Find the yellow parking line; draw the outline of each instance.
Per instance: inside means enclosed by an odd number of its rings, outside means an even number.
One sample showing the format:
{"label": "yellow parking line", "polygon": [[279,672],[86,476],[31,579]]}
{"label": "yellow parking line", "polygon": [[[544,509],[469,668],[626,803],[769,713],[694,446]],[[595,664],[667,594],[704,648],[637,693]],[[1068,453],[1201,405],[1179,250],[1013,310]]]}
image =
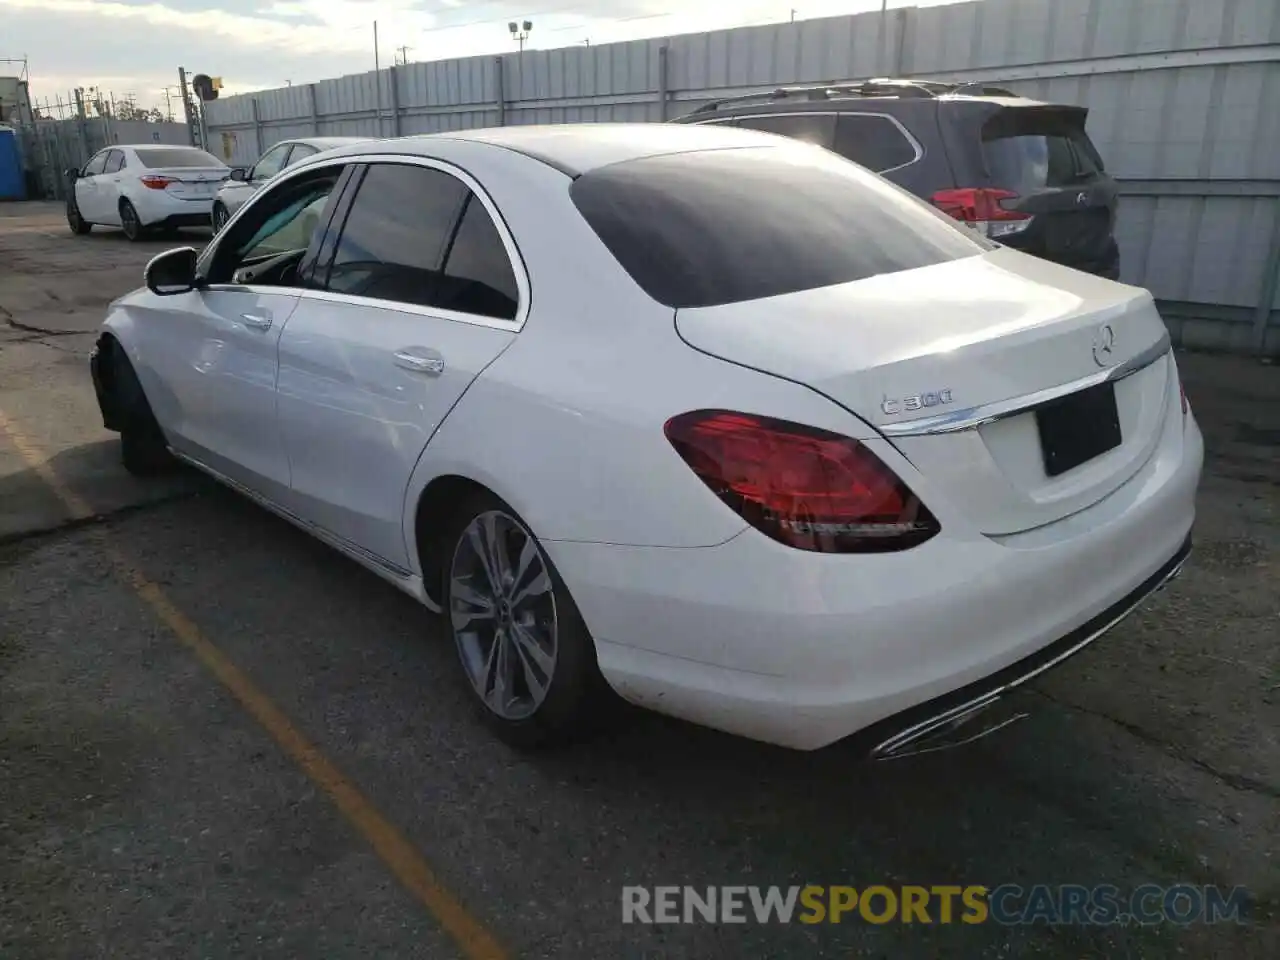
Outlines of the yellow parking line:
{"label": "yellow parking line", "polygon": [[[320,751],[256,685],[169,600],[165,593],[104,539],[99,531],[90,531],[124,579],[182,643],[206,667],[275,740],[312,781],[327,793],[339,810],[364,837],[393,874],[437,920],[470,960],[502,960],[507,954],[476,918],[443,886],[425,860],[402,833]],[[63,482],[34,443],[0,410],[0,432],[6,435],[19,455],[59,499],[72,519],[86,519],[96,514],[89,504]]]}

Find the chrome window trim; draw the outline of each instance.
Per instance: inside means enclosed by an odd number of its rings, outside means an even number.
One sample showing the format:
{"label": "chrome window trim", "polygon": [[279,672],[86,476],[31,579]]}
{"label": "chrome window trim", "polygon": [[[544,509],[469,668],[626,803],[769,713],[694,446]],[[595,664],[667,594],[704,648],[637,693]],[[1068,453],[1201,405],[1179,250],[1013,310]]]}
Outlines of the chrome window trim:
{"label": "chrome window trim", "polygon": [[[337,157],[314,163],[305,158],[299,167],[288,167],[272,178],[270,187],[260,189],[236,211],[220,233],[225,233],[231,225],[264,196],[294,179],[331,166],[339,168],[355,164],[391,163],[435,169],[458,178],[484,205],[496,228],[515,276],[518,294],[517,310],[514,319],[508,320],[382,299],[309,288],[235,284],[229,283],[211,284],[203,289],[266,293],[292,292],[301,298],[382,308],[408,314],[455,321],[485,327],[519,332],[527,320],[531,305],[531,284],[524,259],[505,220],[492,199],[476,179],[460,167],[446,161],[415,155],[370,153]],[[197,269],[213,256],[215,244],[211,243],[201,256]]]}
{"label": "chrome window trim", "polygon": [[786,116],[835,116],[837,124],[841,116],[863,116],[881,118],[887,120],[894,125],[911,146],[915,154],[913,158],[905,163],[875,171],[879,175],[903,169],[920,161],[925,155],[924,148],[905,126],[895,117],[889,114],[875,111],[851,110],[838,111],[826,110],[815,110],[811,111],[781,111],[758,113],[747,113],[702,121],[697,121],[695,125],[722,124],[749,119],[756,119]]}
{"label": "chrome window trim", "polygon": [[1156,342],[1121,364],[1064,384],[1048,388],[1026,395],[914,420],[876,425],[877,429],[888,438],[945,434],[959,432],[1030,411],[1044,404],[1078,391],[1109,382],[1119,381],[1146,369],[1167,355],[1171,348],[1170,336],[1166,330]]}

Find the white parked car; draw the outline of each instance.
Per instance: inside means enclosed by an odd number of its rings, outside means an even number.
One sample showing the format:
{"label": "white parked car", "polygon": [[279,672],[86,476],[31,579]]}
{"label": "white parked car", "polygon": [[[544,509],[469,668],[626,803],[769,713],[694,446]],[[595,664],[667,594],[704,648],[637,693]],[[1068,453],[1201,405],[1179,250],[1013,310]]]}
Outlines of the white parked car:
{"label": "white parked car", "polygon": [[350,144],[367,142],[369,138],[353,137],[316,137],[282,141],[272,146],[250,167],[232,167],[228,178],[222,185],[214,202],[211,215],[213,229],[220,229],[238,208],[269,180],[282,170],[320,152]]}
{"label": "white parked car", "polygon": [[88,234],[93,225],[120,226],[131,241],[141,240],[153,229],[170,231],[187,226],[208,226],[213,202],[220,184],[229,176],[230,169],[213,155],[195,147],[157,144],[116,145],[99,151],[81,168],[66,171],[73,184],[67,200],[66,215],[71,230],[78,235]]}
{"label": "white parked car", "polygon": [[[981,707],[1098,637],[1176,573],[1187,556],[1204,445],[1182,391],[1168,334],[1149,293],[999,247],[871,173],[822,149],[752,131],[688,126],[590,124],[469,131],[356,145],[296,164],[252,197],[203,252],[176,248],[151,260],[143,288],[112,304],[91,365],[106,426],[121,433],[125,466],[146,474],[178,457],[259,501],[446,616],[474,700],[497,731],[516,742],[547,742],[591,729],[600,691],[711,727],[799,749],[817,748],[857,733],[875,756],[894,756],[985,732]],[[309,211],[320,224],[307,236],[295,229]]]}

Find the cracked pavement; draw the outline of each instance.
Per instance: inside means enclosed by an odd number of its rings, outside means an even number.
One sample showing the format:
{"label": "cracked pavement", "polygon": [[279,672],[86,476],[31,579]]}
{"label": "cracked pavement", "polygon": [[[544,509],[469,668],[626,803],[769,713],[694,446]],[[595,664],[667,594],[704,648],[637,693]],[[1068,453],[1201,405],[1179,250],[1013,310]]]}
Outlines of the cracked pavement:
{"label": "cracked pavement", "polygon": [[[126,557],[267,694],[401,828],[448,886],[515,956],[558,958],[723,958],[1230,957],[1234,960],[1280,957],[1280,377],[1274,368],[1238,358],[1178,355],[1209,449],[1192,558],[1183,576],[1101,641],[1018,697],[1030,718],[966,749],[871,766],[836,749],[793,755],[644,714],[628,715],[616,731],[565,754],[529,758],[498,744],[474,721],[439,624],[392,588],[250,504],[189,475],[149,484],[127,477],[97,413],[85,361],[107,301],[138,284],[145,259],[171,244],[129,244],[114,230],[73,238],[55,205],[0,205],[0,410],[96,516],[76,521],[0,431],[0,957],[445,957],[459,954],[429,914],[406,894],[334,808],[174,639],[104,558],[104,545]],[[1245,885],[1252,896],[1248,923],[1181,927],[922,926],[905,924],[623,926],[618,908],[623,884],[1117,884]]]}

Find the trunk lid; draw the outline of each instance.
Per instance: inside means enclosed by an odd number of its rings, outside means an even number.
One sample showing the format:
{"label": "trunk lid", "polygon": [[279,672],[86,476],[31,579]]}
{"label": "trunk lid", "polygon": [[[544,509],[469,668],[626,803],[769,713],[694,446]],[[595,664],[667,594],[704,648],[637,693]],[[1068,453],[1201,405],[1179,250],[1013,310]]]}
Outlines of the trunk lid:
{"label": "trunk lid", "polygon": [[170,182],[164,187],[165,193],[176,198],[186,200],[208,200],[214,197],[229,172],[226,168],[214,168],[171,167],[146,170],[143,176],[164,178]]}
{"label": "trunk lid", "polygon": [[[781,296],[676,312],[677,331],[690,346],[719,358],[808,385],[859,416],[889,440],[917,467],[931,487],[988,535],[1008,534],[1049,523],[1090,506],[1130,478],[1154,452],[1170,403],[1171,363],[1164,357],[1169,335],[1149,293],[1003,249],[984,255]],[[1033,408],[1061,393],[1079,408],[1038,413]],[[1118,420],[1119,443],[1107,450],[1101,438],[1116,428]],[[1105,384],[1094,391],[1080,392],[1091,383]],[[1118,377],[1129,365],[1141,368]],[[1108,415],[1111,392],[1116,406]]]}

